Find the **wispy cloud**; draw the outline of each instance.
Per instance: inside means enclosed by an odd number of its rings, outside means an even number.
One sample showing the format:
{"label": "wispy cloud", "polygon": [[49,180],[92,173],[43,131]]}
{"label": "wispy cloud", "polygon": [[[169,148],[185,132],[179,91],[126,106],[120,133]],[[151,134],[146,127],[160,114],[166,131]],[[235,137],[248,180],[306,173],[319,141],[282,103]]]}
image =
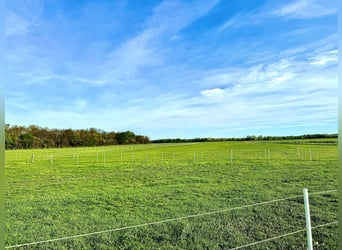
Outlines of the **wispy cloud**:
{"label": "wispy cloud", "polygon": [[210,97],[217,97],[222,95],[224,91],[224,90],[219,88],[215,88],[213,89],[208,89],[201,91],[201,93],[203,96]]}
{"label": "wispy cloud", "polygon": [[115,82],[124,83],[132,81],[132,77],[135,77],[150,67],[157,67],[165,64],[165,48],[163,45],[164,42],[174,38],[180,30],[188,25],[196,19],[208,12],[219,1],[200,1],[195,4],[191,4],[179,1],[172,1],[166,0],[155,8],[152,16],[145,21],[145,29],[136,36],[125,41],[121,45],[110,52],[105,63],[103,77],[107,79],[110,78]]}
{"label": "wispy cloud", "polygon": [[30,25],[29,21],[27,20],[23,17],[18,15],[12,11],[8,11],[6,14],[5,21],[5,35],[7,36],[11,36],[19,34],[23,34],[27,33],[28,30]]}
{"label": "wispy cloud", "polygon": [[318,65],[322,66],[331,65],[331,64],[336,65],[338,58],[338,52],[335,48],[334,50],[326,51],[323,52],[317,55],[315,55],[310,58],[311,60],[311,64]]}
{"label": "wispy cloud", "polygon": [[[181,109],[187,116],[193,117],[188,122],[189,127],[208,126],[214,124],[216,128],[244,126],[251,129],[256,126],[262,126],[271,127],[277,124],[292,124],[292,127],[301,127],[304,123],[310,121],[313,125],[319,119],[323,125],[336,118],[336,90],[337,86],[336,67],[331,68],[331,64],[317,70],[316,66],[311,64],[311,58],[305,57],[301,61],[283,58],[279,61],[268,64],[256,65],[249,68],[240,68],[224,69],[220,72],[216,72],[216,76],[208,71],[209,76],[202,79],[206,81],[218,79],[226,80],[220,82],[220,88],[203,89],[200,96],[189,99],[178,100],[184,105]],[[315,59],[324,58],[325,54],[335,54],[331,51],[327,51],[315,55]],[[164,112],[167,113],[167,101],[164,105]],[[170,121],[164,118],[165,124]],[[231,73],[235,77],[228,77]],[[226,87],[222,87],[225,81]],[[169,119],[174,120],[173,115]]]}
{"label": "wispy cloud", "polygon": [[296,0],[289,4],[283,6],[273,11],[272,14],[278,16],[283,16],[289,18],[295,18],[302,19],[313,18],[337,14],[337,9],[336,2],[329,0],[325,1],[313,0]]}
{"label": "wispy cloud", "polygon": [[227,29],[235,29],[240,28],[246,26],[255,26],[259,24],[265,20],[268,16],[266,12],[266,14],[261,11],[263,10],[251,10],[248,12],[241,12],[231,17],[222,24],[217,28],[217,32],[221,32]]}

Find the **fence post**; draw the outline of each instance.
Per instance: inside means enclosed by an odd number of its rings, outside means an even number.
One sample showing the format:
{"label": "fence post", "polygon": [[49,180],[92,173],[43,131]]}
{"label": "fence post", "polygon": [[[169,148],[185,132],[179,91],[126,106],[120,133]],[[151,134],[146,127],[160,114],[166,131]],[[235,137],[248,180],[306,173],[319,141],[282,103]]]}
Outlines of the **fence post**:
{"label": "fence post", "polygon": [[271,160],[271,156],[270,149],[268,149],[268,156],[269,164]]}
{"label": "fence post", "polygon": [[267,158],[267,149],[265,147],[265,161]]}
{"label": "fence post", "polygon": [[230,154],[230,161],[232,164],[233,158],[233,151],[231,149]]}
{"label": "fence post", "polygon": [[50,164],[53,165],[53,155],[50,155]]}
{"label": "fence post", "polygon": [[312,161],[312,152],[311,147],[309,152],[310,154],[310,161]]}
{"label": "fence post", "polygon": [[309,203],[308,194],[308,190],[305,188],[303,189],[304,199],[305,214],[306,220],[306,228],[307,236],[308,250],[313,250],[312,243],[312,236],[311,227],[310,214]]}

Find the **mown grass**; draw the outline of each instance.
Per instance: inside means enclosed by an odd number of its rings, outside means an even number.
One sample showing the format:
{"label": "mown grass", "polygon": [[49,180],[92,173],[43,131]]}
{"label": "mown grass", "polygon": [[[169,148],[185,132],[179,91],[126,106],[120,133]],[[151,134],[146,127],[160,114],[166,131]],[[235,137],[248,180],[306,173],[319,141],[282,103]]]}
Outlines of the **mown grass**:
{"label": "mown grass", "polygon": [[[283,144],[276,142],[211,142],[192,144],[162,144],[84,148],[6,151],[6,242],[7,246],[136,225],[184,216],[237,207],[265,201],[300,195],[304,187],[309,189],[309,193],[337,189],[337,145],[303,144]],[[306,228],[302,196],[287,200],[186,219],[58,241],[16,248],[18,249],[228,249],[292,232]],[[311,214],[313,227],[337,220],[337,192],[310,195]],[[292,235],[255,245],[244,249],[306,249],[306,236],[305,231]],[[337,224],[313,229],[315,249],[337,249]]]}

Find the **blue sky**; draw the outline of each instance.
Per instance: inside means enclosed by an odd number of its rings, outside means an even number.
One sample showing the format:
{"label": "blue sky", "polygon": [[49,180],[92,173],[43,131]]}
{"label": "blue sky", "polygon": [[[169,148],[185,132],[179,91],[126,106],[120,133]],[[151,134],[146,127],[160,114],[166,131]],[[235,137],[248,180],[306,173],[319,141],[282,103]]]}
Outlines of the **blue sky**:
{"label": "blue sky", "polygon": [[335,0],[293,0],[289,1],[255,0],[195,0],[191,1],[171,0],[158,1],[110,0],[77,1],[63,0],[12,0],[6,2],[5,29],[5,49],[6,83],[5,101],[6,123],[21,125],[35,125],[52,128],[98,128],[107,131],[123,131],[130,130],[138,134],[147,135],[151,138],[242,137],[249,135],[294,135],[314,133],[337,133],[337,40],[337,8]]}

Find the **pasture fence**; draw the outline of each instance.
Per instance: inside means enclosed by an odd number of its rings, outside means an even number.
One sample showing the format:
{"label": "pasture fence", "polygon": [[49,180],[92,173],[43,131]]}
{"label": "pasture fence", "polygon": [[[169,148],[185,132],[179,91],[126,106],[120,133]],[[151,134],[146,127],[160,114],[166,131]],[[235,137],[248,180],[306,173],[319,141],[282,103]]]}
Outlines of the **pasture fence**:
{"label": "pasture fence", "polygon": [[[274,237],[259,241],[253,242],[248,244],[233,248],[229,249],[230,250],[234,250],[241,249],[252,246],[267,242],[293,235],[303,232],[304,232],[308,229],[302,229],[284,234]],[[324,227],[334,225],[338,223],[338,221],[332,221],[334,222],[326,223],[312,227],[311,229],[317,229],[321,227]]]}
{"label": "pasture fence", "polygon": [[[313,150],[310,148],[305,151],[297,149],[296,153],[290,150],[284,151],[270,150],[270,148],[263,150],[243,150],[231,149],[227,151],[193,151],[191,157],[189,152],[179,152],[175,153],[174,151],[148,152],[147,150],[133,151],[103,151],[103,165],[112,164],[130,164],[135,163],[139,164],[148,163],[161,163],[163,164],[168,162],[189,163],[224,162],[228,163],[248,161],[255,161],[269,163],[279,160],[299,162],[304,161],[316,161],[337,160],[337,156],[322,150]],[[90,150],[79,152],[73,150],[70,152],[65,151],[61,152],[51,150],[45,151],[17,152],[6,151],[5,159],[7,164],[14,162],[18,164],[23,163],[27,165],[50,163],[49,165],[78,164],[82,163],[89,164],[99,164],[99,152],[94,150]]]}
{"label": "pasture fence", "polygon": [[[239,210],[269,204],[304,197],[305,214],[308,215],[308,195],[307,190],[304,189],[303,195],[297,195],[265,201],[235,207],[201,213],[184,216],[180,217],[161,220],[133,225],[92,232],[85,233],[62,237],[38,241],[32,242],[15,244],[15,245],[6,246],[5,249],[9,249],[25,247],[36,245],[73,239],[92,236],[101,234],[110,233],[144,227],[161,224],[188,219],[199,217],[207,216],[220,213],[224,213],[236,210]],[[338,221],[334,221],[328,222],[311,227],[311,224],[308,228],[308,220],[310,224],[310,217],[306,216],[306,221],[307,227],[294,231],[257,241],[252,242],[239,246],[229,249],[232,250],[242,249],[248,247],[253,246],[278,239],[297,234],[307,231],[309,235],[308,230],[331,226],[336,225]],[[327,191],[322,191],[310,193],[310,195],[322,195],[337,192],[337,190],[325,190]],[[310,243],[311,239],[308,235],[308,249],[312,249]]]}

